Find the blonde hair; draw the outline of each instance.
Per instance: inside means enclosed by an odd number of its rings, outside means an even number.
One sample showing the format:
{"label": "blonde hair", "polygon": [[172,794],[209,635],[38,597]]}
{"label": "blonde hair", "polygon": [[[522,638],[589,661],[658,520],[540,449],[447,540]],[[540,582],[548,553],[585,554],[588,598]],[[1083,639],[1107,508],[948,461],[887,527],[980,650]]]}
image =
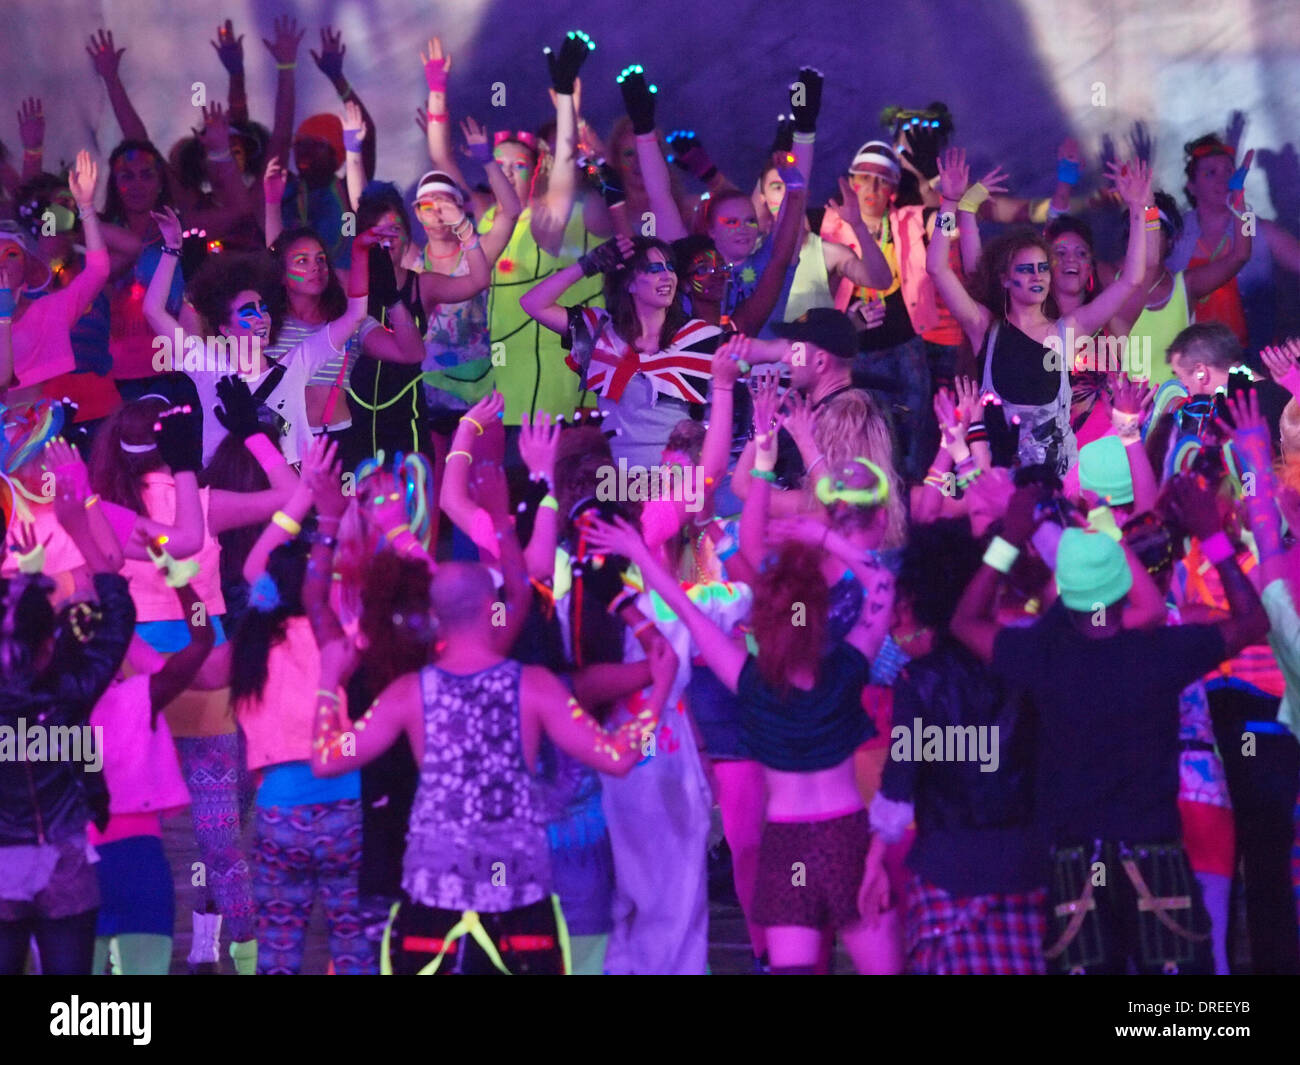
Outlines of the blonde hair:
{"label": "blonde hair", "polygon": [[893,441],[888,421],[868,392],[858,389],[849,389],[828,401],[819,411],[814,428],[814,441],[825,459],[805,481],[804,487],[810,492],[815,489],[817,479],[842,468],[857,457],[867,458],[884,472],[888,481],[889,497],[884,505],[888,519],[883,547],[902,547],[906,541],[907,521],[902,481],[895,470],[893,460]]}
{"label": "blonde hair", "polygon": [[1283,456],[1289,458],[1293,456],[1300,458],[1300,405],[1295,398],[1291,398],[1284,407],[1279,421],[1281,450]]}

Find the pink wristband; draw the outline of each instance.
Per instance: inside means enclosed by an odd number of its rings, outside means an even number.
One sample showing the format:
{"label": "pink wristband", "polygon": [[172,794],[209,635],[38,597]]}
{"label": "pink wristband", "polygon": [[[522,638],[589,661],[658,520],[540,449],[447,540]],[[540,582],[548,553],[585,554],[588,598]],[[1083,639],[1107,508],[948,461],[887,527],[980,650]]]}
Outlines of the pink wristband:
{"label": "pink wristband", "polygon": [[276,445],[267,437],[261,433],[254,433],[245,440],[245,446],[265,472],[269,473],[285,464],[284,456]]}
{"label": "pink wristband", "polygon": [[1217,566],[1230,559],[1234,558],[1236,553],[1225,533],[1221,531],[1202,542],[1201,549],[1204,556],[1213,564]]}

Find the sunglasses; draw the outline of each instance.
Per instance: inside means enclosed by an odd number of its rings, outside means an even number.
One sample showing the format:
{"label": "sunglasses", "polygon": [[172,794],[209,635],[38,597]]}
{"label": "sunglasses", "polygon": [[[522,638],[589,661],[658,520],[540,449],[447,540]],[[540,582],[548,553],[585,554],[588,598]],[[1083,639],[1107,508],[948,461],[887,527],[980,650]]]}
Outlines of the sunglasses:
{"label": "sunglasses", "polygon": [[656,261],[652,261],[639,268],[639,272],[644,274],[653,275],[663,273],[670,273],[676,276],[676,270],[672,265],[662,262]]}
{"label": "sunglasses", "polygon": [[1046,261],[1035,263],[1020,264],[1014,267],[1014,272],[1021,274],[1032,276],[1036,273],[1041,274],[1046,274],[1050,272],[1051,268],[1050,263]]}

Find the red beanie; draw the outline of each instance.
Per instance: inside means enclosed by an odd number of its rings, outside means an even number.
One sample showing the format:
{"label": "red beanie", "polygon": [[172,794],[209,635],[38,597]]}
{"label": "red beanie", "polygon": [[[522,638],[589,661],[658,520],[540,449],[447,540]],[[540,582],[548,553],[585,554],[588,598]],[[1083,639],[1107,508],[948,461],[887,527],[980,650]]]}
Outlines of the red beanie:
{"label": "red beanie", "polygon": [[307,138],[318,140],[328,144],[334,156],[335,162],[334,166],[336,170],[345,162],[345,153],[342,122],[337,115],[330,113],[320,113],[309,117],[302,122],[295,135],[295,140]]}

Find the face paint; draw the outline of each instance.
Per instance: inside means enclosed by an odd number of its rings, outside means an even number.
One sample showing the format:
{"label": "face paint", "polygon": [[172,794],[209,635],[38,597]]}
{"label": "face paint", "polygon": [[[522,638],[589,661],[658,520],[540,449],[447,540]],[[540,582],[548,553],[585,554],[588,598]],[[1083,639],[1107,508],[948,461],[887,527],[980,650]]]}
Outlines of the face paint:
{"label": "face paint", "polygon": [[724,216],[717,219],[718,225],[725,229],[734,231],[742,227],[754,230],[759,228],[757,219],[749,219],[737,217],[730,217]]}
{"label": "face paint", "polygon": [[1038,274],[1046,274],[1050,272],[1051,267],[1049,262],[1045,261],[1035,263],[1029,263],[1019,264],[1014,267],[1014,273],[1033,277],[1037,271]]}
{"label": "face paint", "polygon": [[651,275],[663,273],[670,273],[676,275],[676,269],[671,265],[661,261],[650,261],[638,269],[639,273]]}
{"label": "face paint", "polygon": [[249,327],[268,318],[269,311],[265,303],[258,301],[245,303],[236,308],[236,313],[241,325]]}

